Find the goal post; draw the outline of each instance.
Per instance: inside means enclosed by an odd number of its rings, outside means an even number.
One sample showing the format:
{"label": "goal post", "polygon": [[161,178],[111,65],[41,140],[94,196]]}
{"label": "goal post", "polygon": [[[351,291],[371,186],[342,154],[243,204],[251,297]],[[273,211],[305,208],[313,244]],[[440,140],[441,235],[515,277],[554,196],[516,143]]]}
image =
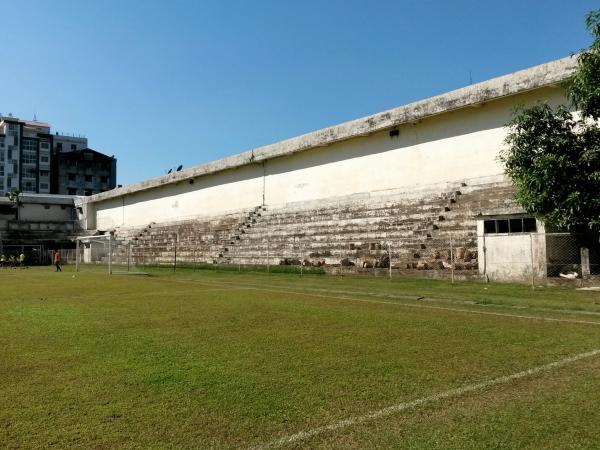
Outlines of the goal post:
{"label": "goal post", "polygon": [[75,260],[76,268],[76,272],[86,271],[107,272],[109,275],[115,273],[139,273],[138,267],[132,263],[132,250],[130,241],[117,239],[111,234],[86,236],[76,238],[76,256]]}

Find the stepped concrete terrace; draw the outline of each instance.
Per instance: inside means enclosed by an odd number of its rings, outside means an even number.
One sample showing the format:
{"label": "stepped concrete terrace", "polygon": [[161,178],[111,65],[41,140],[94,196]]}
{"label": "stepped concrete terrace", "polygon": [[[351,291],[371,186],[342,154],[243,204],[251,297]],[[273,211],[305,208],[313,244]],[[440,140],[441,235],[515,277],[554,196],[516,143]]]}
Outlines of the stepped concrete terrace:
{"label": "stepped concrete terrace", "polygon": [[123,262],[128,256],[133,264],[172,264],[177,253],[177,263],[244,264],[260,265],[299,264],[358,271],[365,269],[389,267],[388,243],[390,247],[392,268],[402,272],[443,271],[449,272],[450,268],[475,274],[478,268],[476,217],[481,211],[487,214],[496,210],[522,212],[515,203],[513,187],[505,179],[483,180],[474,179],[432,187],[427,192],[409,193],[398,192],[338,199],[334,201],[287,205],[258,205],[250,210],[233,213],[217,217],[199,218],[167,223],[150,223],[142,228],[118,228],[113,230],[115,238],[115,256]]}

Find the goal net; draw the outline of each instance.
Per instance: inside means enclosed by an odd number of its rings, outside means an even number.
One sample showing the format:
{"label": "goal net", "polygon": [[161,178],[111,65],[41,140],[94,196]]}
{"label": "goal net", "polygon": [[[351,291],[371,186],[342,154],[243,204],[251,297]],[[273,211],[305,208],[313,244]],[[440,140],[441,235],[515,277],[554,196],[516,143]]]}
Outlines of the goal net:
{"label": "goal net", "polygon": [[131,247],[129,242],[116,239],[111,234],[91,236],[78,237],[76,241],[76,272],[91,271],[102,272],[110,274],[117,273],[142,273],[136,264],[132,264]]}

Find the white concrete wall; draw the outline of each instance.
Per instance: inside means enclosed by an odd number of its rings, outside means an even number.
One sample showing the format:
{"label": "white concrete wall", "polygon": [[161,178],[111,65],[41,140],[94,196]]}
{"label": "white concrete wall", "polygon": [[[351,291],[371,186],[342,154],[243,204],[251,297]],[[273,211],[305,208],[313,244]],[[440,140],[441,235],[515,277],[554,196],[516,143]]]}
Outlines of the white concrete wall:
{"label": "white concrete wall", "polygon": [[20,209],[19,218],[23,221],[41,221],[48,222],[55,221],[64,222],[71,221],[72,207],[67,205],[64,209],[58,204],[49,204],[46,209],[43,204],[25,203]]}
{"label": "white concrete wall", "polygon": [[516,104],[530,104],[540,101],[556,104],[565,103],[562,90],[555,88],[545,88],[489,102],[479,107],[470,107],[425,119],[415,124],[409,124],[399,127],[399,137],[390,137],[387,131],[297,153],[292,155],[269,160],[264,163],[246,166],[196,178],[193,185],[185,181],[94,203],[89,209],[89,214],[95,214],[96,221],[88,219],[88,224],[102,230],[122,225],[131,226],[145,225],[151,222],[165,222],[200,216],[209,216],[242,209],[250,209],[263,203],[274,205],[319,200],[358,193],[412,187],[501,174],[503,170],[497,158],[505,136],[505,125],[510,119],[512,110]]}
{"label": "white concrete wall", "polygon": [[193,185],[186,181],[176,184],[166,185],[159,188],[109,200],[97,205],[96,228],[104,230],[123,225],[130,226],[146,225],[151,222],[166,222],[194,217],[214,215],[225,212],[249,208],[262,204],[263,178],[263,168],[259,165],[251,165],[228,171],[195,179]]}
{"label": "white concrete wall", "polygon": [[533,282],[544,280],[546,276],[546,242],[543,224],[538,221],[538,233],[492,234],[483,235],[483,220],[479,220],[477,226],[478,240],[479,271],[482,275],[486,275],[491,281],[504,281],[531,282],[533,274]]}

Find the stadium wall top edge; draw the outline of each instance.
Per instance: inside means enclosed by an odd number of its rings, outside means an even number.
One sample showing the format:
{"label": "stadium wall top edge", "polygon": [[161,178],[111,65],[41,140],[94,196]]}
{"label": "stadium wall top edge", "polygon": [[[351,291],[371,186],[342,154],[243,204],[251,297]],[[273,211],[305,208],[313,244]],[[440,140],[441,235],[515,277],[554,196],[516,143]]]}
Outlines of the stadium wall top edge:
{"label": "stadium wall top edge", "polygon": [[77,203],[94,203],[151,189],[168,184],[176,183],[218,172],[252,164],[259,164],[268,160],[316,148],[394,128],[403,125],[417,122],[426,118],[447,113],[470,106],[474,106],[529,91],[562,83],[574,73],[577,67],[578,54],[560,59],[515,72],[385,111],[301,135],[177,172],[78,199]]}

